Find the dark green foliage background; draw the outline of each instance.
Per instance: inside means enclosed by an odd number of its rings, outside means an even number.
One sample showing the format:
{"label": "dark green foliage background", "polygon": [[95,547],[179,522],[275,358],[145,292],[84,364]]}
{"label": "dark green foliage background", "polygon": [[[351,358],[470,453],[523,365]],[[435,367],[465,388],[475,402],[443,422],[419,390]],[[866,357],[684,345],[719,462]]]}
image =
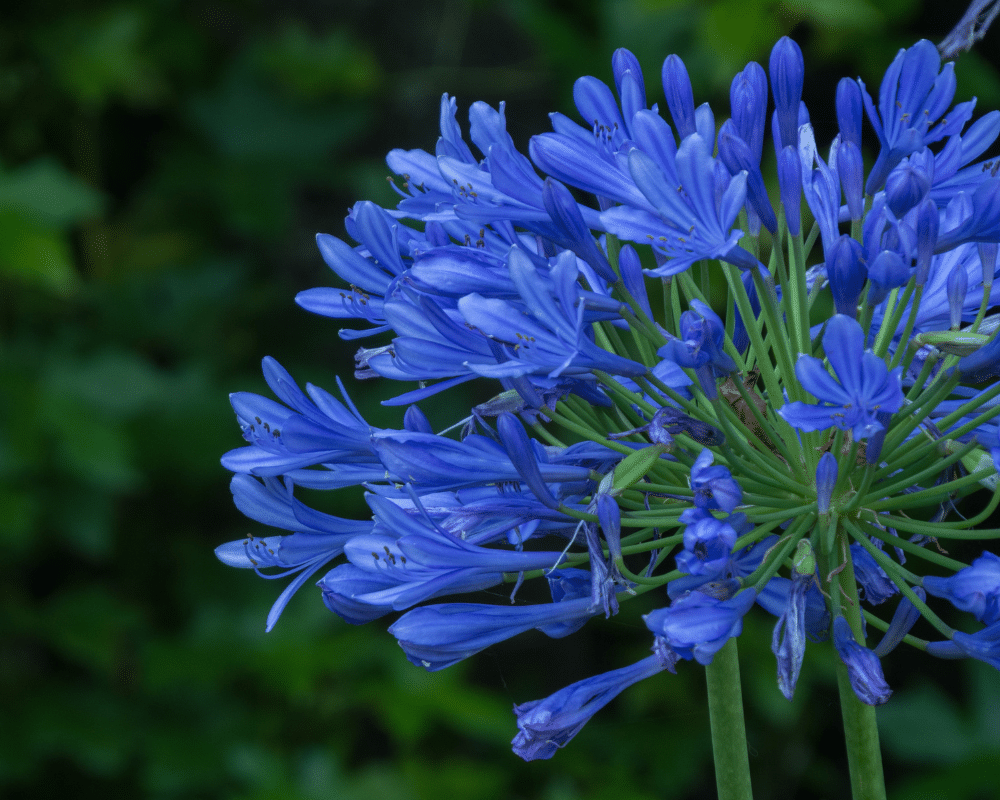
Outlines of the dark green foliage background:
{"label": "dark green foliage background", "polygon": [[[929,11],[914,0],[656,2],[652,0],[374,2],[126,1],[39,2],[6,10],[0,33],[0,456],[0,793],[5,798],[72,798],[410,800],[414,798],[699,798],[713,795],[702,672],[691,664],[628,691],[551,762],[524,764],[507,749],[515,728],[510,706],[643,656],[649,638],[634,607],[563,642],[530,635],[433,676],[408,664],[382,623],[353,629],[326,612],[314,589],[300,591],[273,634],[263,634],[264,617],[281,586],[220,565],[211,548],[256,529],[233,508],[219,456],[242,441],[225,397],[233,390],[267,391],[258,371],[261,356],[274,355],[299,379],[332,388],[339,373],[376,425],[399,425],[397,412],[377,405],[397,387],[351,382],[353,347],[337,339],[335,322],[312,317],[293,305],[294,292],[330,280],[312,240],[316,230],[343,235],[343,216],[354,199],[392,200],[382,156],[392,147],[433,149],[440,93],[458,94],[461,116],[474,99],[506,100],[510,130],[522,148],[556,108],[571,114],[571,80],[587,72],[609,80],[611,51],[624,44],[638,53],[654,95],[663,56],[676,51],[686,59],[699,99],[709,99],[724,119],[729,78],[750,59],[763,61],[779,35],[793,32],[806,54],[811,111],[823,141],[833,134],[833,89],[839,76],[863,74],[873,88],[897,48],[925,35],[938,40],[960,15],[958,7]],[[905,651],[886,662],[897,696],[881,713],[892,797],[990,798],[1000,756],[1000,680],[982,665],[942,663]],[[794,705],[777,693],[769,645],[772,621],[755,612],[741,641],[757,797],[841,798],[848,793],[832,670],[821,647],[809,653]],[[1000,106],[997,61],[983,48],[961,58],[959,95],[979,94],[981,110]],[[469,402],[458,396],[433,403],[436,420],[457,420]],[[364,513],[359,493],[341,492],[332,502],[342,515]]]}

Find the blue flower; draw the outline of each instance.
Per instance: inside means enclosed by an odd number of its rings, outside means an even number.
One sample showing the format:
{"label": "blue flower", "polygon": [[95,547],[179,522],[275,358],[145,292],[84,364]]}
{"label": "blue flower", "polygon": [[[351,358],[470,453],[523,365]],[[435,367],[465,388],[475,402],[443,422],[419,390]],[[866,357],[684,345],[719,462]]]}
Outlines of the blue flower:
{"label": "blue flower", "polygon": [[[830,167],[819,155],[816,145],[812,126],[807,123],[798,128],[798,157],[801,170],[801,185],[802,191],[819,227],[823,246],[825,253],[839,238],[839,220],[841,191],[838,172]],[[786,201],[782,195],[787,209],[792,203]]]}
{"label": "blue flower", "polygon": [[[566,251],[558,257],[547,281],[530,258],[520,247],[512,247],[508,255],[508,271],[519,292],[521,304],[474,294],[465,295],[458,303],[458,308],[467,323],[494,342],[503,343],[504,360],[494,365],[479,364],[468,367],[482,376],[493,377],[539,373],[554,378],[564,375],[582,376],[597,368],[615,375],[637,376],[646,373],[646,367],[595,345],[588,336],[585,312],[588,304],[578,283],[579,271],[575,257]],[[614,310],[619,304],[611,302],[607,305]]]}
{"label": "blue flower", "polygon": [[565,636],[579,628],[595,613],[588,596],[551,603],[526,606],[492,605],[469,603],[452,603],[419,607],[406,613],[389,628],[389,632],[396,637],[411,663],[435,671],[448,667],[494,644],[535,628],[555,637]]}
{"label": "blue flower", "polygon": [[946,599],[961,610],[971,613],[982,623],[989,625],[1000,620],[1000,557],[988,551],[973,561],[972,565],[961,570],[949,577],[925,576],[921,585],[929,594]]}
{"label": "blue flower", "polygon": [[967,132],[951,134],[946,145],[935,155],[934,172],[934,183],[931,189],[931,196],[938,205],[946,206],[960,193],[970,194],[981,184],[996,176],[993,169],[995,162],[989,161],[984,164],[973,164],[969,163],[984,153],[1000,135],[1000,111],[994,110],[984,115],[969,126]]}
{"label": "blue flower", "polygon": [[910,278],[910,270],[899,253],[892,250],[883,250],[876,255],[870,263],[868,270],[870,285],[868,300],[869,305],[876,305],[882,302],[891,290],[904,286]]}
{"label": "blue flower", "polygon": [[[384,430],[372,436],[372,445],[389,476],[402,483],[413,483],[436,490],[452,489],[483,484],[495,484],[521,480],[521,474],[503,447],[492,439],[478,435],[470,435],[460,442],[432,434],[416,432]],[[591,470],[586,466],[550,463],[543,451],[534,450],[534,454],[541,479],[547,482],[562,482],[585,481],[591,477]]]}
{"label": "blue flower", "polygon": [[807,592],[816,582],[816,576],[812,573],[803,574],[795,571],[793,576],[786,606],[775,626],[772,638],[772,650],[777,660],[777,676],[779,688],[787,700],[792,700],[804,657],[806,641],[806,624]]}
{"label": "blue flower", "polygon": [[[634,429],[608,433],[609,438],[616,439],[642,432],[647,434],[651,442],[664,445],[673,448],[673,435],[685,434],[696,442],[708,446],[721,444],[725,439],[724,434],[712,425],[689,416],[680,410],[668,405],[664,405],[656,411],[649,423]],[[668,455],[664,455],[665,458],[673,458]],[[673,362],[660,362],[668,364]]]}
{"label": "blue flower", "polygon": [[619,612],[618,593],[621,589],[628,589],[632,585],[623,578],[617,562],[622,558],[620,521],[621,513],[615,500],[610,494],[599,490],[595,498],[588,507],[588,512],[597,514],[600,528],[608,551],[608,556],[605,560],[597,526],[589,523],[584,525],[586,542],[590,561],[591,585],[591,600],[592,608],[602,610],[607,618]]}
{"label": "blue flower", "polygon": [[720,465],[712,466],[714,455],[708,448],[702,450],[691,469],[690,478],[691,487],[694,492],[694,504],[700,508],[711,509],[720,509],[728,514],[733,512],[742,502],[742,491],[738,483],[733,478],[728,468]]}
{"label": "blue flower", "polygon": [[[692,87],[684,62],[676,55],[672,54],[665,59],[662,69],[662,80],[667,104],[677,132],[682,139],[690,135],[698,132]],[[711,131],[714,135],[714,123]]]}
{"label": "blue flower", "polygon": [[767,80],[763,68],[755,62],[751,62],[733,78],[730,89],[730,100],[732,119],[724,122],[718,136],[719,153],[728,170],[734,175],[743,170],[748,172],[748,201],[746,207],[751,235],[758,235],[761,223],[772,232],[777,231],[777,219],[766,190],[760,166],[765,128],[767,104]]}
{"label": "blue flower", "polygon": [[[393,150],[387,163],[404,178],[394,209],[358,202],[345,219],[347,240],[319,235],[319,250],[341,286],[305,290],[296,300],[309,311],[362,324],[341,338],[381,337],[355,353],[356,378],[412,382],[383,404],[406,407],[401,429],[372,427],[351,403],[309,385],[303,392],[276,362],[265,358],[264,375],[277,400],[238,392],[231,399],[247,445],[224,455],[238,509],[278,532],[223,544],[215,552],[225,564],[290,581],[267,616],[270,629],[297,588],[316,577],[325,606],[354,625],[404,611],[390,629],[411,662],[435,671],[532,628],[555,638],[572,634],[596,614],[617,614],[634,595],[664,590],[671,603],[643,618],[654,635],[653,656],[517,707],[516,752],[526,759],[547,758],[572,738],[598,709],[630,685],[685,659],[709,665],[755,602],[777,618],[772,637],[780,692],[792,698],[808,641],[832,640],[857,696],[873,705],[890,697],[879,660],[905,638],[923,610],[928,593],[975,615],[987,627],[921,646],[942,658],[973,657],[1000,667],[1000,557],[987,553],[952,576],[920,578],[879,555],[910,535],[911,549],[948,536],[967,537],[968,522],[948,520],[960,498],[995,484],[1000,455],[997,387],[971,385],[1000,375],[1000,342],[991,308],[999,305],[1000,165],[979,160],[1000,134],[1000,112],[989,113],[965,129],[974,103],[952,107],[954,72],[925,41],[899,54],[882,82],[877,108],[860,81],[840,81],[835,104],[839,133],[821,157],[803,98],[804,64],[799,45],[784,37],[769,60],[780,205],[772,205],[761,163],[767,115],[767,75],[750,63],[730,84],[731,118],[718,129],[709,104],[697,105],[687,67],[674,55],[661,70],[669,122],[649,103],[637,58],[623,49],[613,54],[613,86],[589,75],[575,82],[574,99],[584,125],[554,113],[551,131],[531,139],[529,161],[508,135],[504,105],[472,104],[466,140],[447,94],[440,103],[440,137],[434,152]],[[833,581],[843,561],[866,605],[905,592],[875,651],[856,641]],[[326,490],[362,485],[371,513],[353,521],[312,510],[293,495],[295,487]],[[471,381],[492,383],[445,430],[413,403]],[[497,589],[509,582],[511,605],[455,602],[421,605],[453,594]],[[866,183],[861,150],[863,107],[876,130],[881,150]],[[545,576],[552,603],[518,604],[524,581]],[[801,236],[802,196],[821,236]],[[822,572],[808,554],[813,544],[823,544]],[[756,258],[770,252],[774,275]]]}
{"label": "blue flower", "polygon": [[879,658],[874,652],[858,644],[847,620],[842,616],[838,616],[834,619],[833,638],[837,652],[847,669],[851,686],[859,700],[868,705],[880,705],[887,702],[892,693],[884,678]]}
{"label": "blue flower", "polygon": [[793,145],[788,145],[777,152],[777,167],[781,204],[784,209],[789,230],[792,235],[800,234],[803,167],[798,148]]}
{"label": "blue flower", "polygon": [[728,119],[723,125],[718,135],[719,155],[728,170],[733,176],[745,171],[747,175],[747,208],[757,221],[758,231],[761,221],[768,230],[777,232],[777,220],[769,199],[760,165],[760,152],[754,153],[748,144],[738,134],[735,123]]}
{"label": "blue flower", "polygon": [[773,47],[770,55],[769,70],[776,109],[775,143],[778,148],[793,146],[797,143],[800,120],[800,108],[804,77],[804,62],[800,46],[785,35]]}
{"label": "blue flower", "polygon": [[888,207],[896,217],[901,218],[911,209],[918,205],[929,193],[933,180],[934,159],[930,150],[925,148],[901,160],[888,176],[885,189]]}
{"label": "blue flower", "polygon": [[755,62],[749,62],[746,67],[733,78],[730,87],[730,103],[733,123],[739,136],[747,145],[751,154],[758,164],[761,157],[766,124],[767,98],[767,79],[763,68]]}
{"label": "blue flower", "polygon": [[754,589],[748,587],[730,599],[722,600],[697,590],[691,592],[675,600],[669,607],[656,610],[644,616],[647,627],[655,634],[664,638],[670,647],[682,658],[706,665],[712,662],[714,656],[730,638],[740,635],[742,631],[743,617],[752,606],[756,596]]}
{"label": "blue flower", "polygon": [[898,588],[889,578],[875,560],[861,544],[856,542],[850,546],[851,559],[853,563],[860,596],[867,602],[873,605],[878,605],[899,592]]}
{"label": "blue flower", "polygon": [[951,104],[955,90],[954,64],[948,61],[942,70],[937,48],[925,39],[909,48],[900,51],[886,72],[881,85],[877,111],[863,84],[859,79],[866,111],[880,143],[879,155],[867,181],[866,192],[872,195],[882,187],[890,171],[906,156],[960,130],[971,116],[976,101],[962,103],[952,109],[945,120],[941,118]]}
{"label": "blue flower", "polygon": [[612,67],[616,86],[621,102],[623,120],[631,120],[637,112],[647,107],[644,79],[639,63],[634,54],[624,48],[619,48],[612,54]]}
{"label": "blue flower", "polygon": [[674,671],[673,662],[659,654],[654,654],[634,664],[582,680],[565,687],[547,698],[514,706],[519,732],[512,741],[513,751],[527,761],[550,758],[571,740],[597,712],[631,685],[666,670]]}
{"label": "blue flower", "polygon": [[857,304],[868,276],[868,271],[863,262],[862,246],[853,238],[846,234],[839,237],[826,251],[826,270],[837,313],[856,318]]}
{"label": "blue flower", "polygon": [[[266,630],[270,631],[275,625],[293,594],[307,582],[319,569],[344,552],[345,545],[354,538],[371,530],[373,522],[339,518],[313,510],[294,498],[292,481],[282,484],[277,478],[266,478],[262,484],[251,476],[236,474],[230,482],[235,504],[247,516],[263,524],[294,532],[288,535],[252,536],[218,546],[215,550],[216,557],[228,566],[255,570],[262,577],[273,579],[296,575],[281,593],[271,608],[266,621]],[[281,572],[266,574],[260,570],[276,566]]]}
{"label": "blue flower", "polygon": [[991,624],[974,634],[967,634],[957,630],[953,635],[952,640],[941,642],[929,642],[926,647],[926,652],[939,658],[954,659],[970,657],[991,665],[996,669],[1000,669],[1000,620]]}
{"label": "blue flower", "polygon": [[680,338],[670,337],[665,345],[658,350],[658,356],[672,361],[683,367],[693,369],[703,390],[710,399],[716,397],[716,380],[735,371],[737,366],[730,356],[724,352],[725,329],[720,317],[706,304],[696,299],[691,302],[691,309],[683,313],[680,320]]}
{"label": "blue flower", "polygon": [[803,387],[820,400],[821,404],[814,405],[797,401],[784,406],[777,412],[793,427],[806,431],[824,430],[833,426],[851,431],[857,439],[867,438],[884,427],[876,418],[878,412],[896,412],[902,407],[901,368],[888,369],[884,360],[864,349],[864,335],[859,324],[853,318],[838,314],[830,318],[823,339],[824,349],[839,382],[835,381],[825,369],[821,360],[808,355],[801,354],[795,368],[795,373]]}
{"label": "blue flower", "polygon": [[[892,618],[888,629],[873,651],[877,657],[882,658],[892,652],[909,632],[920,618],[920,612],[907,595],[902,595]],[[926,594],[921,587],[914,587],[913,591],[921,601],[926,600]]]}
{"label": "blue flower", "polygon": [[[350,486],[378,477],[378,463],[369,439],[373,430],[347,396],[342,384],[338,382],[347,404],[338,401],[323,389],[311,385],[307,386],[308,396],[302,392],[288,373],[272,357],[263,360],[264,376],[270,388],[288,407],[267,398],[247,392],[233,393],[230,398],[245,439],[251,445],[227,452],[222,459],[223,466],[235,472],[265,477],[287,474],[299,485],[309,486],[313,478],[323,485]],[[325,472],[298,469],[328,462],[339,462]]]}
{"label": "blue flower", "polygon": [[821,514],[828,514],[833,493],[838,477],[839,469],[836,457],[831,452],[826,452],[820,458],[817,466],[816,475],[817,499],[817,511]]}
{"label": "blue flower", "polygon": [[[736,218],[746,199],[746,174],[741,172],[732,178],[720,162],[720,172],[705,140],[696,132],[683,140],[675,155],[667,153],[665,161],[658,161],[640,149],[633,149],[628,156],[629,173],[643,200],[637,204],[632,197],[623,197],[627,204],[602,211],[601,224],[608,232],[628,241],[650,245],[667,260],[650,274],[665,277],[685,270],[696,261],[709,258],[720,258],[745,269],[755,268],[759,262],[738,244],[743,232],[733,229]],[[672,185],[668,176],[678,178]]]}
{"label": "blue flower", "polygon": [[375,527],[371,533],[354,535],[343,548],[349,563],[337,566],[318,582],[328,607],[351,622],[365,622],[392,611],[402,610],[435,597],[489,588],[502,582],[504,573],[535,569],[553,569],[562,560],[562,553],[555,552],[496,549],[472,544],[443,530],[422,514],[409,514],[395,503],[379,496],[369,496],[368,501],[374,513]]}
{"label": "blue flower", "polygon": [[687,509],[680,517],[680,521],[686,523],[684,534],[684,548],[676,557],[677,568],[690,575],[705,576],[714,576],[720,573],[727,563],[738,535],[733,527],[726,522],[715,518],[701,509]]}

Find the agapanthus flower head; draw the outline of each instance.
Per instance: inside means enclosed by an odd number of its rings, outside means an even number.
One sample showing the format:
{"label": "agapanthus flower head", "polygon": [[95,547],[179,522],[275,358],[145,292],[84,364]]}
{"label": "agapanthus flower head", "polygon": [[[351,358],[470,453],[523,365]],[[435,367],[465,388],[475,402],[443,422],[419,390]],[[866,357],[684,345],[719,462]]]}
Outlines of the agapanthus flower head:
{"label": "agapanthus flower head", "polygon": [[[635,682],[692,661],[714,670],[733,655],[747,613],[772,615],[778,692],[792,699],[808,647],[826,648],[861,703],[881,704],[891,696],[879,661],[905,644],[942,658],[975,658],[1000,668],[1000,559],[988,550],[968,566],[931,543],[967,536],[1000,505],[1000,333],[997,255],[1000,238],[1000,179],[995,162],[976,162],[1000,134],[1000,112],[990,112],[967,127],[974,101],[953,105],[955,72],[926,41],[900,52],[883,77],[876,103],[860,80],[842,80],[832,101],[840,131],[829,147],[818,145],[802,95],[808,71],[800,47],[786,36],[771,51],[767,70],[751,61],[730,83],[731,118],[718,126],[711,106],[697,103],[686,65],[671,54],[660,71],[666,101],[658,104],[634,54],[615,51],[609,80],[586,75],[573,86],[580,122],[561,114],[520,153],[506,129],[507,108],[473,103],[465,137],[454,97],[439,104],[441,135],[434,152],[393,150],[387,164],[403,177],[394,208],[358,202],[345,219],[346,239],[322,233],[316,243],[341,286],[307,289],[295,298],[309,312],[361,324],[340,337],[369,340],[355,353],[356,378],[401,383],[385,405],[401,407],[399,427],[372,427],[340,386],[340,399],[311,384],[303,391],[273,358],[263,361],[264,377],[277,400],[239,391],[230,397],[246,444],[224,455],[237,507],[256,524],[273,528],[218,547],[222,563],[289,580],[266,619],[270,630],[300,587],[315,581],[322,603],[352,625],[397,615],[388,625],[411,663],[435,672],[523,632],[566,637],[595,617],[628,614],[632,598],[651,592],[658,605],[643,617],[654,655],[516,706],[515,751],[525,759],[550,758],[604,705]],[[370,513],[347,520],[311,509],[297,488],[363,492]],[[436,432],[426,403],[465,383],[483,387],[477,404]],[[956,632],[933,609],[946,600],[984,626],[976,633]],[[778,192],[761,164],[768,126],[775,146]],[[875,163],[864,162],[864,116],[880,144]],[[538,578],[547,581],[547,603],[521,589]],[[932,642],[911,635],[921,617],[938,632]],[[981,509],[962,504],[976,492],[990,498]],[[874,650],[861,635],[884,630]],[[485,589],[481,603],[454,598]],[[768,75],[776,109],[767,119]]]}

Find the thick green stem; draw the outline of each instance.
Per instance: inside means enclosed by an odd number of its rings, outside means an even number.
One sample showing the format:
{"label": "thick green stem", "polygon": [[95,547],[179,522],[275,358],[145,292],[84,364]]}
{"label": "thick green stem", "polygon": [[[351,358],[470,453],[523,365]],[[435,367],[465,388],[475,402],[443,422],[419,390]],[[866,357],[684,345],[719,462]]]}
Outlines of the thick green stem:
{"label": "thick green stem", "polygon": [[706,672],[714,761],[719,800],[752,800],[748,753],[745,729],[736,637],[731,639],[716,654],[711,664],[706,667]]}
{"label": "thick green stem", "polygon": [[886,796],[877,726],[874,707],[866,705],[859,700],[852,689],[846,666],[838,657],[837,662],[837,677],[851,780],[853,800],[885,800]]}
{"label": "thick green stem", "polygon": [[[834,654],[852,790],[852,800],[886,800],[886,795],[875,709],[861,702],[852,688],[846,665]],[[841,529],[837,531],[833,558],[844,557],[843,566],[830,586],[832,613],[843,613],[850,625],[858,642],[863,643],[861,610],[853,564],[849,554],[849,538],[845,530]],[[821,555],[821,569],[829,569],[833,564],[829,558]]]}

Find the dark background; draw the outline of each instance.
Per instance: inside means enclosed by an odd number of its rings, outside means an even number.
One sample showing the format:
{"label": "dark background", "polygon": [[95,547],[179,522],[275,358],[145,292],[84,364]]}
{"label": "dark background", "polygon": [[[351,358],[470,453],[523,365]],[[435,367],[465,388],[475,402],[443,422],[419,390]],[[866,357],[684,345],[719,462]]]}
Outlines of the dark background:
{"label": "dark background", "polygon": [[[398,412],[377,405],[398,388],[352,382],[352,346],[337,339],[337,324],[297,309],[294,293],[332,280],[313,245],[317,230],[343,235],[343,215],[356,198],[392,203],[383,156],[392,147],[433,149],[441,92],[458,95],[462,123],[472,100],[507,101],[508,125],[519,147],[548,127],[547,111],[570,113],[572,79],[590,73],[610,81],[610,55],[618,45],[634,50],[645,67],[648,93],[658,97],[661,59],[677,51],[689,66],[698,102],[711,99],[719,122],[728,115],[728,81],[751,58],[765,64],[775,38],[792,33],[806,54],[808,101],[820,142],[833,136],[833,91],[839,77],[863,75],[872,93],[896,50],[922,37],[940,40],[965,6],[904,0],[658,2],[654,0],[375,2],[195,2],[36,2],[5,10],[0,30],[0,696],[0,795],[6,798],[232,798],[290,800],[697,798],[714,796],[702,670],[690,663],[628,691],[550,762],[524,764],[508,750],[515,728],[510,704],[544,696],[569,682],[643,657],[650,639],[633,607],[562,642],[532,634],[431,676],[407,663],[383,623],[353,629],[325,611],[314,589],[302,589],[273,633],[264,635],[264,617],[282,585],[221,566],[211,550],[258,528],[232,506],[220,454],[242,443],[226,395],[235,390],[267,391],[259,372],[260,357],[273,354],[300,380],[331,388],[340,373],[374,425],[400,425]],[[898,693],[880,715],[892,798],[994,797],[1000,758],[1000,676],[980,663],[940,662],[904,648],[885,661],[887,677]],[[849,794],[832,669],[824,647],[810,650],[793,705],[776,691],[770,620],[754,611],[740,640],[757,798],[842,798]],[[976,93],[982,111],[1000,106],[998,30],[959,62],[959,100]],[[359,493],[344,491],[333,500],[342,516],[364,513]],[[467,401],[457,395],[443,409],[457,419]]]}

